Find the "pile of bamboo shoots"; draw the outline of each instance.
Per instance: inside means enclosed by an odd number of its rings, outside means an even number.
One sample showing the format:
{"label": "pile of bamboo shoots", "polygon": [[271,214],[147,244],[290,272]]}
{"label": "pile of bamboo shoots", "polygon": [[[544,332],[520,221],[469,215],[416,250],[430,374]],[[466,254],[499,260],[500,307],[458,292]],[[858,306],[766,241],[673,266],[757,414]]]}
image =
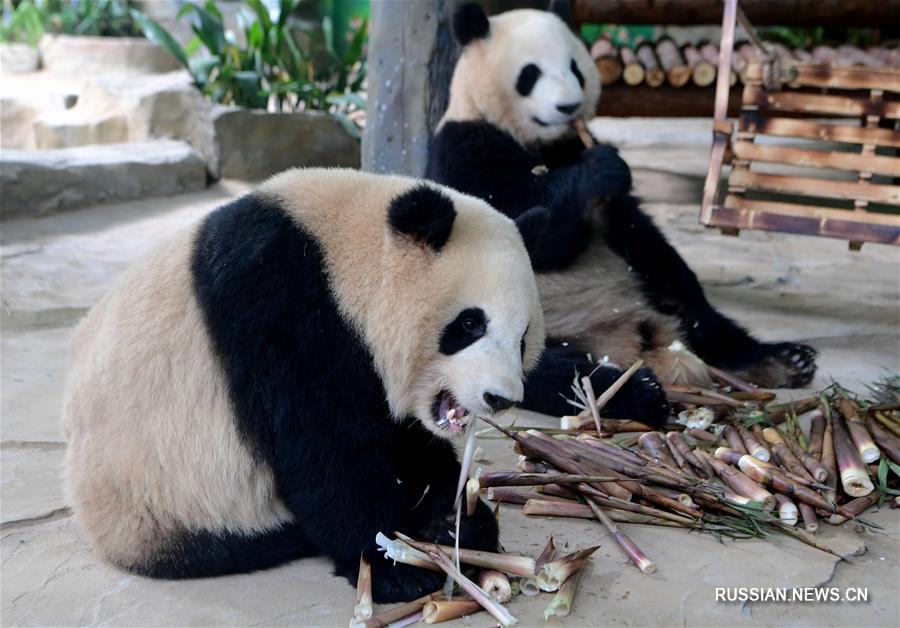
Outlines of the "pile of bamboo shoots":
{"label": "pile of bamboo shoots", "polygon": [[[644,84],[650,87],[671,86],[676,88],[691,84],[702,87],[713,85],[716,79],[719,50],[715,43],[704,41],[679,46],[670,37],[662,37],[655,42],[643,41],[635,47],[617,46],[608,37],[601,37],[591,46],[591,53],[604,86],[621,82],[631,86]],[[900,67],[900,48],[876,46],[864,50],[850,45],[835,47],[820,44],[809,50],[787,47],[778,43],[768,42],[769,52],[786,61],[842,67],[868,67],[875,68]],[[739,80],[745,84],[748,64],[762,61],[756,48],[748,41],[735,44],[729,81],[732,86]]]}
{"label": "pile of bamboo shoots", "polygon": [[[568,616],[571,610],[581,573],[588,559],[599,548],[595,546],[558,556],[552,536],[538,558],[449,547],[415,540],[401,533],[395,533],[396,540],[379,533],[376,542],[385,552],[385,559],[426,569],[444,572],[464,594],[450,597],[439,591],[373,615],[371,596],[371,570],[365,559],[361,559],[360,574],[357,590],[358,600],[350,627],[376,628],[389,625],[397,628],[421,621],[427,624],[440,623],[486,610],[502,626],[512,625],[518,622],[503,605],[516,595],[535,596],[542,592],[554,593],[544,612],[544,618]],[[461,571],[460,564],[474,569],[475,581]]]}
{"label": "pile of bamboo shoots", "polygon": [[[526,429],[504,426],[485,420],[512,439],[520,457],[518,470],[482,473],[466,487],[471,500],[481,491],[490,501],[521,505],[525,515],[597,519],[610,533],[623,552],[643,573],[652,573],[656,566],[616,525],[621,523],[679,527],[738,538],[758,537],[775,528],[824,551],[835,553],[815,537],[820,523],[839,524],[858,518],[868,509],[886,500],[896,508],[900,465],[900,396],[886,403],[855,401],[837,385],[819,395],[784,404],[771,403],[774,396],[713,369],[712,376],[725,386],[716,390],[667,385],[669,400],[681,409],[679,423],[669,423],[662,432],[632,421],[600,419],[598,410],[610,397],[607,390],[598,400],[584,381],[588,408],[578,416],[562,418],[559,429]],[[807,434],[802,430],[796,415],[812,411]],[[630,368],[611,389],[616,389],[634,371]],[[619,434],[617,443],[607,438]],[[622,439],[622,432],[634,433]]]}
{"label": "pile of bamboo shoots", "polygon": [[[900,475],[900,377],[876,385],[877,398],[871,401],[855,400],[837,384],[817,395],[785,403],[774,403],[775,396],[714,368],[708,370],[718,389],[670,384],[664,387],[679,419],[659,432],[637,421],[601,418],[600,410],[641,366],[640,360],[597,398],[587,377],[574,387],[586,407],[578,416],[561,417],[559,428],[519,428],[480,418],[513,441],[520,457],[517,470],[482,472],[481,468],[461,476],[460,516],[471,516],[480,495],[496,503],[521,505],[524,515],[597,520],[624,554],[644,575],[654,573],[656,566],[619,525],[639,524],[683,528],[731,538],[757,538],[777,529],[825,552],[841,556],[815,537],[821,521],[834,525],[852,521],[865,526],[864,511],[887,500],[896,508]],[[380,533],[377,540],[387,559],[445,573],[464,594],[450,598],[440,591],[373,615],[369,567],[362,560],[353,627],[404,626],[417,622],[436,623],[485,610],[504,627],[517,621],[503,605],[517,594],[532,596],[544,591],[556,593],[544,611],[545,619],[570,613],[583,566],[596,547],[581,549],[557,558],[552,537],[538,558],[477,551],[425,543],[396,532],[393,540]],[[802,430],[797,415],[812,412],[807,433]],[[464,564],[473,579],[461,572]]]}

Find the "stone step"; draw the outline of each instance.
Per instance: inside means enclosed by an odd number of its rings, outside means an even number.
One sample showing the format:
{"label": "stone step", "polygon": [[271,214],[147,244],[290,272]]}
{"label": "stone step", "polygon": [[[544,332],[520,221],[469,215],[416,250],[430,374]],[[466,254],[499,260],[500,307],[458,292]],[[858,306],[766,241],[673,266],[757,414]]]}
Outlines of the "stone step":
{"label": "stone step", "polygon": [[131,143],[95,145],[53,150],[3,150],[0,154],[0,219],[42,215],[62,210],[147,197],[167,196],[203,189],[208,181],[204,159],[186,143],[173,140],[151,140]]}

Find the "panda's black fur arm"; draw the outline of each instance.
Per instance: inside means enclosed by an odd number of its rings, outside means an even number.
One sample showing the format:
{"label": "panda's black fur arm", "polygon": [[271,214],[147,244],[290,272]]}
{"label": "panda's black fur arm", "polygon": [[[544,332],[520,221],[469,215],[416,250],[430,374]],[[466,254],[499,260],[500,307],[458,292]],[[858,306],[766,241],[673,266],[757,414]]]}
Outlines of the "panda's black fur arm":
{"label": "panda's black fur arm", "polygon": [[[622,373],[620,369],[609,366],[599,366],[589,360],[584,350],[575,344],[548,337],[545,349],[538,363],[526,378],[523,408],[554,416],[571,415],[579,410],[567,400],[575,397],[571,386],[589,374],[594,391],[606,390]],[[602,415],[617,418],[628,418],[639,417],[645,422],[656,427],[661,427],[669,417],[669,406],[664,392],[650,370],[645,368],[637,371],[603,409]]]}
{"label": "panda's black fur arm", "polygon": [[[275,202],[252,194],[214,212],[205,221],[196,238],[193,264],[194,288],[233,404],[235,425],[258,463],[272,468],[279,497],[294,516],[292,525],[314,551],[332,558],[337,572],[355,582],[360,553],[365,552],[373,567],[374,597],[382,602],[410,599],[437,589],[442,579],[424,570],[394,566],[376,552],[375,535],[400,530],[415,536],[450,542],[448,516],[452,511],[459,464],[451,443],[434,437],[411,419],[399,424],[389,416],[385,393],[368,348],[341,315],[327,277],[322,251],[316,239],[295,223]],[[498,528],[485,504],[462,532],[461,545],[496,550]],[[184,576],[203,575],[201,565],[183,564]],[[254,569],[253,564],[234,564],[235,570]],[[231,555],[223,550],[219,560],[227,563]],[[217,547],[207,538],[207,548]]]}
{"label": "panda's black fur arm", "polygon": [[543,220],[524,220],[519,223],[534,270],[539,272],[557,270],[568,267],[587,246],[588,232],[580,208],[578,170],[565,167],[555,172],[549,182],[541,158],[525,149],[510,136],[496,127],[484,122],[451,122],[446,123],[431,140],[426,175],[430,179],[484,200],[511,218],[516,219],[533,207],[545,207],[549,215]]}

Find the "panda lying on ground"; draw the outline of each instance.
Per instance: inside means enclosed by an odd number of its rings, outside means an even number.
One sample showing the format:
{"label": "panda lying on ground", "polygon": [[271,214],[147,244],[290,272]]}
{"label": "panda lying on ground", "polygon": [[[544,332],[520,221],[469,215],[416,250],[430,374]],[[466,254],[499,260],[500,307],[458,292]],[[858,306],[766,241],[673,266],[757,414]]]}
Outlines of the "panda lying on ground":
{"label": "panda lying on ground", "polygon": [[[630,169],[612,148],[602,145],[586,150],[571,130],[574,119],[593,117],[600,90],[598,74],[586,48],[556,13],[532,10],[515,10],[488,18],[478,4],[461,5],[454,17],[454,32],[463,49],[452,78],[448,108],[431,143],[426,177],[483,199],[517,221],[538,279],[548,337],[541,372],[558,374],[556,381],[547,376],[532,408],[552,414],[571,413],[561,396],[547,395],[545,389],[568,390],[576,368],[582,375],[595,367],[584,356],[588,353],[626,367],[641,357],[660,379],[667,379],[677,355],[667,348],[680,338],[707,363],[732,371],[764,387],[796,387],[806,385],[814,375],[816,350],[798,343],[761,343],[709,304],[696,277],[631,195]],[[608,367],[595,372],[595,390],[602,390],[619,372]],[[662,411],[644,403],[645,414],[627,418],[658,419]],[[554,1],[551,8],[566,17],[567,3]]]}
{"label": "panda lying on ground", "polygon": [[[370,558],[376,602],[408,600],[438,589],[443,579],[438,573],[389,562],[376,552],[375,533],[396,531],[452,545],[454,495],[460,468],[451,438],[462,432],[472,414],[489,415],[522,400],[524,374],[534,367],[543,348],[543,324],[538,293],[526,251],[514,223],[481,201],[429,183],[344,170],[294,170],[275,177],[250,194],[213,212],[197,227],[166,244],[135,265],[82,322],[75,339],[64,414],[67,442],[67,485],[71,501],[88,534],[107,560],[133,573],[166,578],[202,577],[261,569],[307,555],[327,555],[338,573],[355,582],[361,552]],[[463,518],[460,542],[463,547],[497,550],[499,533],[492,512],[480,501],[475,516]]]}

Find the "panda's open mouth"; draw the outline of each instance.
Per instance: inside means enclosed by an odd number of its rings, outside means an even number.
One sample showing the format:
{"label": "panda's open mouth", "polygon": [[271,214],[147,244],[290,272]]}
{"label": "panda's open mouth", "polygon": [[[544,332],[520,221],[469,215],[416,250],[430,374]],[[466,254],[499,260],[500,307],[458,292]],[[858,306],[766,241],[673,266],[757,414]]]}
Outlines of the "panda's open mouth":
{"label": "panda's open mouth", "polygon": [[470,412],[457,401],[449,391],[443,390],[435,397],[432,409],[434,420],[438,428],[446,430],[455,435],[463,432],[468,424],[470,417]]}

